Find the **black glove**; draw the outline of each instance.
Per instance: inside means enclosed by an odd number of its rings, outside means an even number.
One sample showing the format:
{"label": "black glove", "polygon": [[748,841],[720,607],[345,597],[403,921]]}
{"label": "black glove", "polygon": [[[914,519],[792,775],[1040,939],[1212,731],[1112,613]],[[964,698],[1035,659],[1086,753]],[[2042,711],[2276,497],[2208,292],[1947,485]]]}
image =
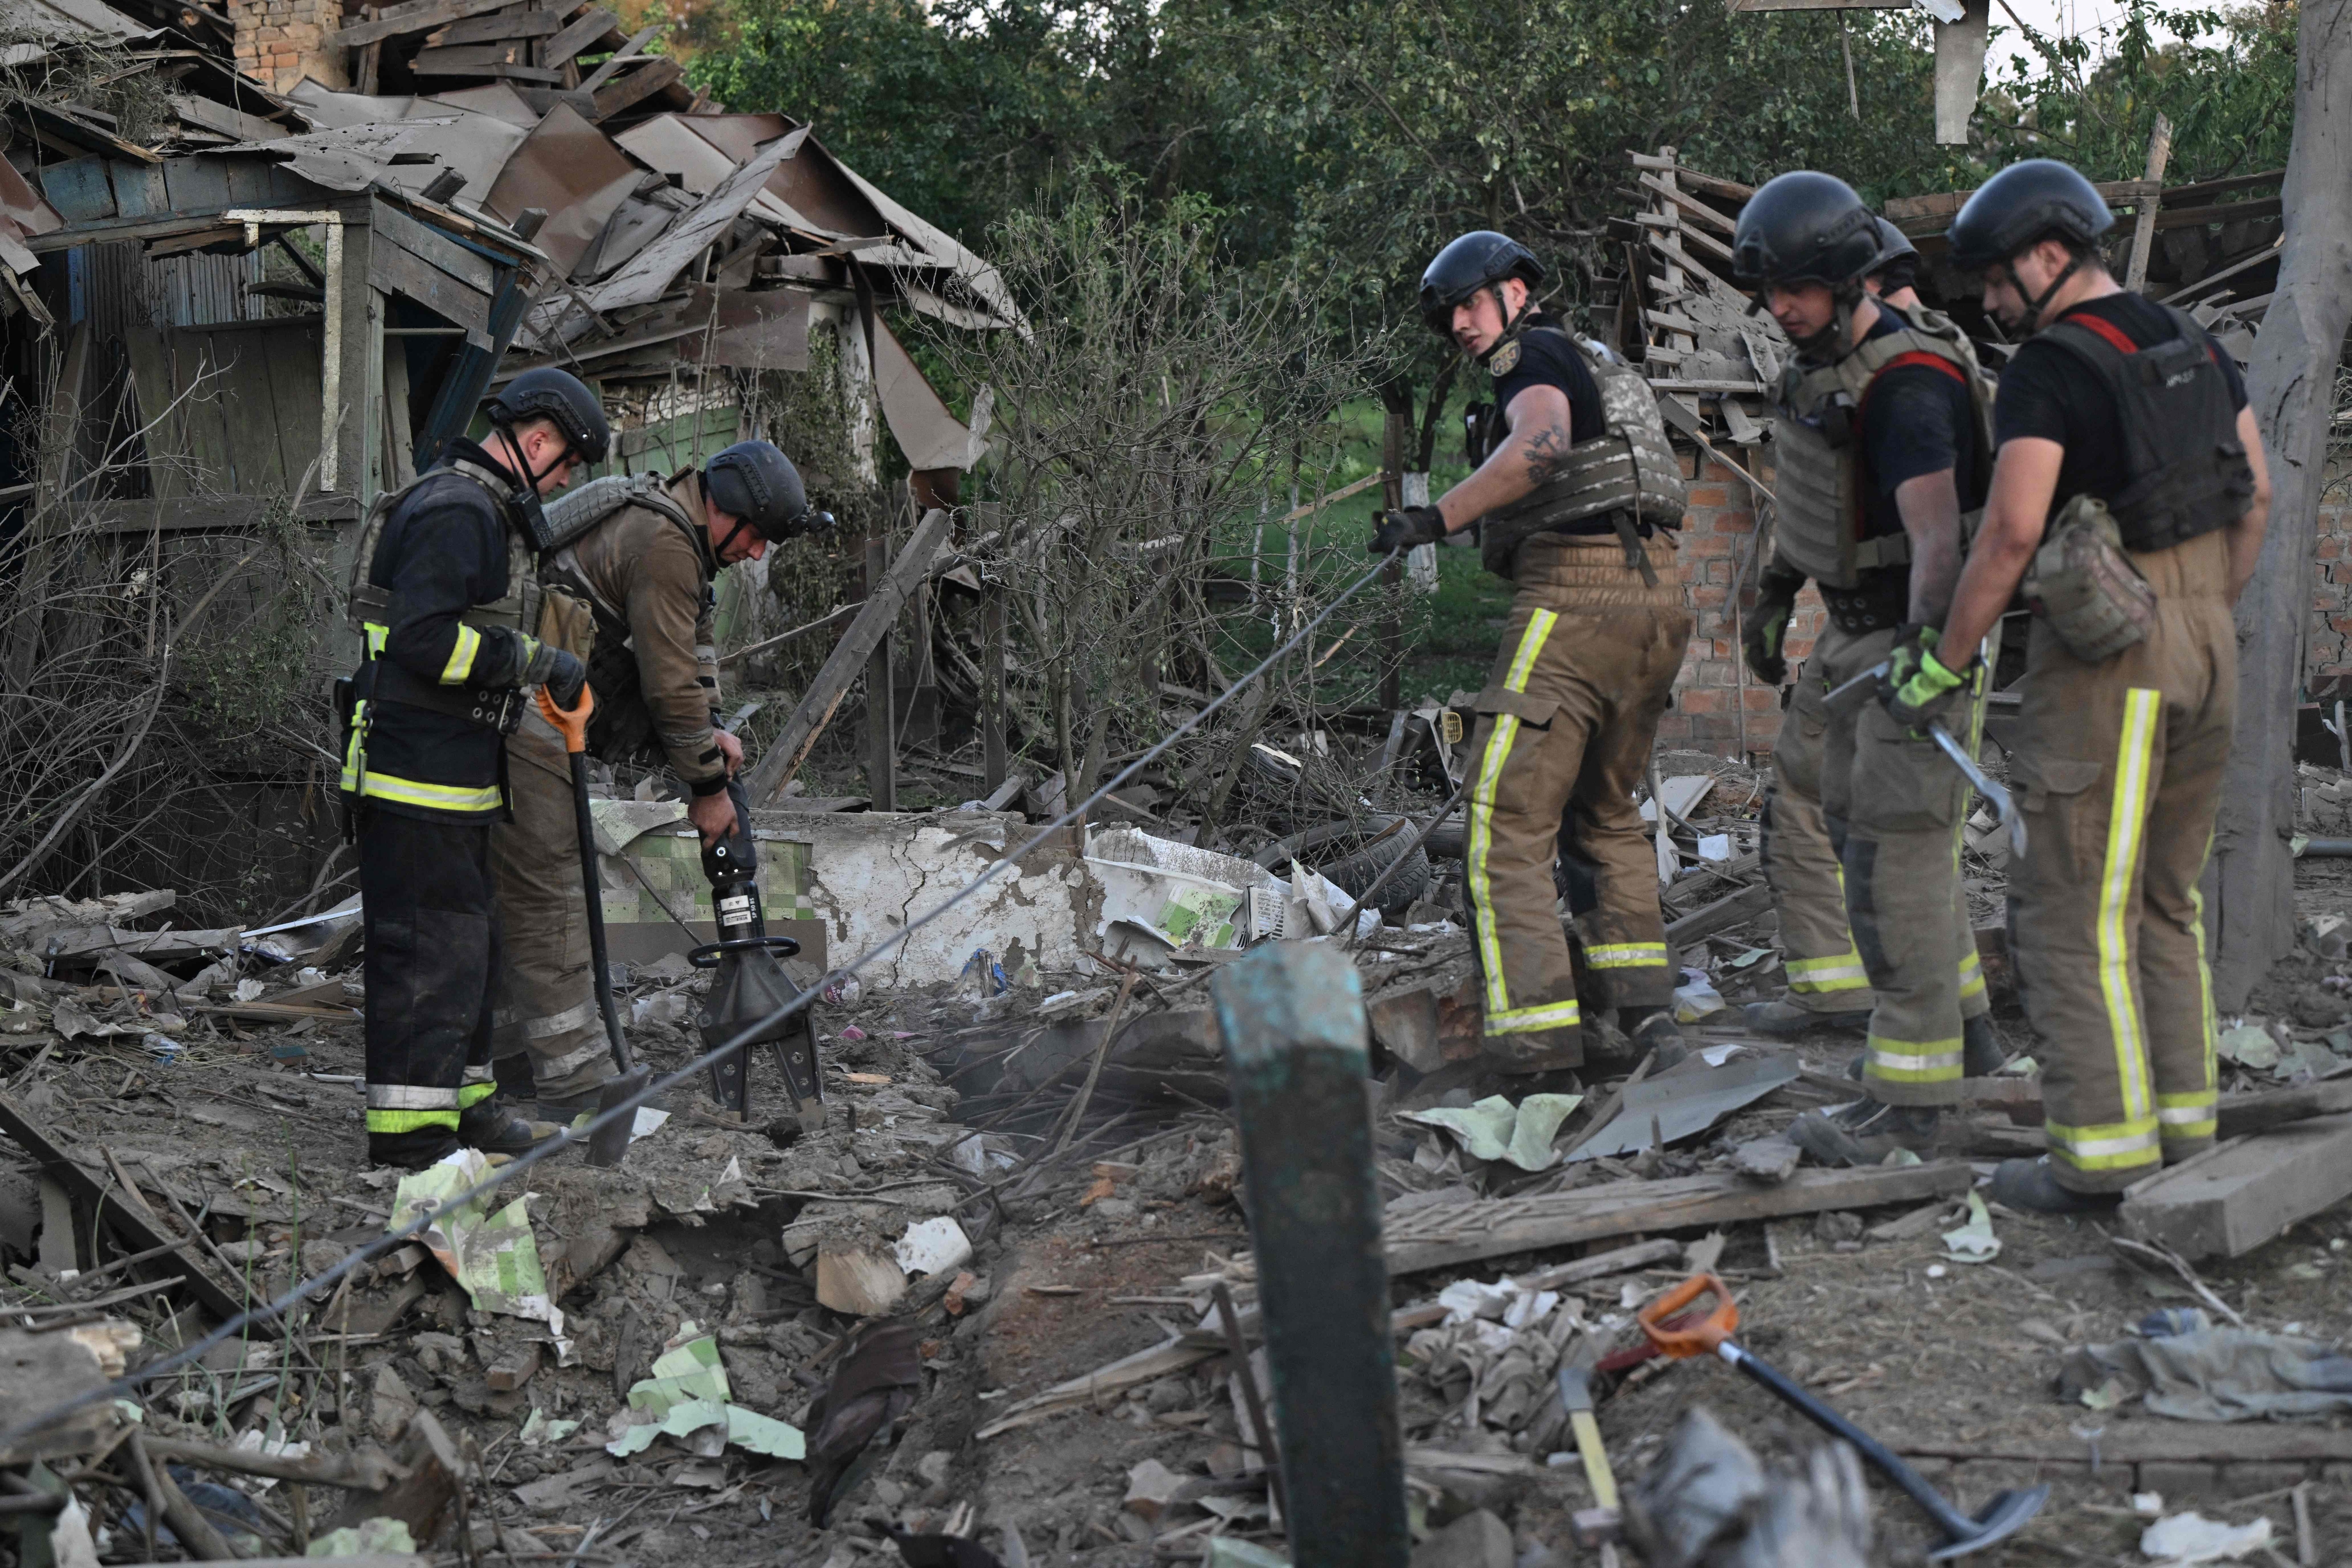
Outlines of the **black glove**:
{"label": "black glove", "polygon": [[1441,511],[1433,505],[1386,510],[1380,514],[1373,537],[1367,551],[1376,556],[1385,556],[1398,549],[1441,542],[1448,532]]}
{"label": "black glove", "polygon": [[567,711],[576,706],[586,678],[585,667],[579,658],[564,649],[539,642],[527,660],[519,686],[541,685],[557,707]]}
{"label": "black glove", "polygon": [[1756,603],[1744,618],[1742,629],[1743,653],[1749,671],[1765,685],[1779,686],[1787,681],[1787,668],[1783,653],[1785,635],[1792,615],[1797,595],[1807,580],[1803,575],[1775,561],[1762,574]]}

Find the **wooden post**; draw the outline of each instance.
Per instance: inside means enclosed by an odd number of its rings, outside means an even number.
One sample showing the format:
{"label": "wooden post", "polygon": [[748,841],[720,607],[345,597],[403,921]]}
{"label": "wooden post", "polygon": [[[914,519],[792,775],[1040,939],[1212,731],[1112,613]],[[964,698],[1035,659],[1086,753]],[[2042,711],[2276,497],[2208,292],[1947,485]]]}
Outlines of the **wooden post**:
{"label": "wooden post", "polygon": [[[361,47],[355,78],[354,91],[362,95],[373,96],[378,94],[382,45],[380,41],[372,41]],[[365,18],[372,23],[380,18],[383,6],[372,4],[365,7]]]}
{"label": "wooden post", "polygon": [[2163,179],[2169,154],[2172,128],[2166,115],[2157,114],[2148,146],[2141,198],[2138,202],[2126,287],[2137,293],[2144,288],[2154,235]]}
{"label": "wooden post", "polygon": [[[891,812],[897,810],[895,766],[896,716],[892,673],[892,632],[885,631],[874,646],[866,664],[866,768],[872,810]],[[865,583],[869,601],[882,582],[888,566],[886,541],[869,538],[865,547]]]}
{"label": "wooden post", "polygon": [[1298,1568],[1404,1568],[1410,1555],[1385,1263],[1365,1080],[1367,1024],[1357,972],[1344,954],[1329,945],[1281,942],[1264,945],[1212,983],[1252,1202],[1249,1216],[1271,1375],[1292,1557]]}
{"label": "wooden post", "polygon": [[982,622],[983,664],[981,699],[982,706],[983,779],[988,791],[992,794],[1005,780],[1008,766],[1004,710],[1004,610],[1002,589],[983,585]]}

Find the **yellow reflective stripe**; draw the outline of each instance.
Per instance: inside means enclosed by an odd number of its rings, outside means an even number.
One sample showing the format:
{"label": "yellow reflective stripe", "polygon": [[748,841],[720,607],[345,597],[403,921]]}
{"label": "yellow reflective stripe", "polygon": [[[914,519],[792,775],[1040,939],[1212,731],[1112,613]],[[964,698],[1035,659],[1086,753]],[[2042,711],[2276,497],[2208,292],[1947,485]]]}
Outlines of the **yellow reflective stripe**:
{"label": "yellow reflective stripe", "polygon": [[480,632],[474,627],[460,622],[457,628],[457,636],[447,661],[438,678],[441,685],[461,685],[468,679],[481,645]]}
{"label": "yellow reflective stripe", "polygon": [[496,785],[482,788],[440,785],[402,779],[370,769],[358,791],[364,797],[380,799],[398,803],[446,810],[466,812],[497,810],[502,800]]}
{"label": "yellow reflective stripe", "polygon": [[368,653],[372,656],[380,655],[383,652],[388,637],[388,627],[381,623],[368,622],[362,623]]}
{"label": "yellow reflective stripe", "polygon": [[1787,961],[1784,966],[1791,991],[1815,993],[1867,988],[1869,983],[1865,969],[1857,951],[1850,949],[1846,954],[1816,958]]}
{"label": "yellow reflective stripe", "polygon": [[1873,1035],[1866,1039],[1864,1076],[1906,1082],[1958,1082],[1963,1076],[1963,1041],[1958,1039],[1932,1041],[1906,1041]]}
{"label": "yellow reflective stripe", "polygon": [[2161,1156],[2158,1120],[2150,1115],[2118,1124],[2073,1128],[2053,1122],[2044,1124],[2052,1155],[2081,1170],[2111,1169],[2159,1163]]}
{"label": "yellow reflective stripe", "polygon": [[2126,911],[2137,877],[2160,692],[2148,688],[2132,688],[2127,692],[2110,806],[2110,821],[2101,880],[2095,928],[2100,985],[2113,1040],[2122,1101],[2126,1118],[2135,1122],[2147,1116],[2150,1082],[2142,1019],[2133,984],[2130,935],[2126,928]]}
{"label": "yellow reflective stripe", "polygon": [[457,1104],[457,1091],[433,1087],[401,1084],[371,1084],[365,1086],[366,1102],[370,1107],[381,1109],[432,1109],[455,1108]]}
{"label": "yellow reflective stripe", "polygon": [[1499,1013],[1488,1013],[1484,1021],[1484,1032],[1489,1034],[1525,1032],[1580,1025],[1580,1003],[1572,999]]}
{"label": "yellow reflective stripe", "polygon": [[1465,854],[1465,882],[1476,918],[1481,966],[1486,982],[1486,1009],[1491,1029],[1493,1019],[1509,1011],[1509,1001],[1488,873],[1492,831],[1493,804],[1498,778],[1519,724],[1515,715],[1497,715],[1472,790]]}
{"label": "yellow reflective stripe", "polygon": [[2218,1092],[2209,1089],[2183,1094],[2159,1094],[2158,1118],[2164,1137],[2178,1139],[2211,1136],[2218,1129],[2217,1111]]}
{"label": "yellow reflective stripe", "polygon": [[366,703],[362,701],[355,705],[352,731],[347,744],[340,783],[341,791],[351,793],[358,791],[362,772],[362,740],[366,728]]}
{"label": "yellow reflective stripe", "polygon": [[[2200,862],[2199,876],[2189,883],[2189,895],[2193,913],[2191,933],[2197,946],[2197,959],[2201,995],[2201,1081],[2209,1098],[2218,1090],[2217,1037],[2218,1026],[2213,999],[2210,970],[2207,956],[2200,883],[2204,862]],[[2210,832],[2205,858],[2210,861],[2211,836]]]}
{"label": "yellow reflective stripe", "polygon": [[[1550,1028],[1579,1021],[1574,1001],[1516,1012],[1512,1011],[1494,909],[1489,872],[1495,800],[1500,775],[1516,738],[1519,722],[1515,715],[1497,714],[1482,757],[1469,807],[1469,823],[1465,851],[1465,883],[1476,918],[1481,967],[1486,980],[1486,1032],[1494,1033]],[[1538,609],[1531,616],[1507,674],[1506,689],[1523,692],[1534,664],[1558,619],[1556,612]],[[1561,1006],[1568,1009],[1565,1019],[1539,1022],[1507,1021],[1556,1010]]]}
{"label": "yellow reflective stripe", "polygon": [[457,1103],[461,1108],[469,1107],[490,1098],[498,1091],[495,1082],[467,1083],[457,1092]]}
{"label": "yellow reflective stripe", "polygon": [[372,1134],[396,1134],[429,1127],[445,1127],[454,1130],[458,1124],[459,1113],[454,1109],[418,1111],[370,1109],[365,1113],[365,1129]]}
{"label": "yellow reflective stripe", "polygon": [[1506,678],[1506,689],[1515,693],[1523,693],[1531,675],[1532,668],[1558,619],[1557,612],[1538,609],[1532,613]]}
{"label": "yellow reflective stripe", "polygon": [[1665,967],[1666,948],[1664,942],[1653,943],[1633,943],[1589,946],[1583,949],[1588,965],[1597,967]]}

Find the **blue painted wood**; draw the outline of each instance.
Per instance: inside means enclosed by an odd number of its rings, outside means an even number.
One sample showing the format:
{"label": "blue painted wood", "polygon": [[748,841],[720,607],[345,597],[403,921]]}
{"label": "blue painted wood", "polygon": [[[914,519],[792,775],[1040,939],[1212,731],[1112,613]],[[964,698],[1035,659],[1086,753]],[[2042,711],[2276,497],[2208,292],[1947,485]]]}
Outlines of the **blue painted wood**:
{"label": "blue painted wood", "polygon": [[68,224],[95,222],[115,217],[117,210],[103,159],[94,155],[42,166],[39,172],[44,195]]}
{"label": "blue painted wood", "polygon": [[1410,1554],[1385,1262],[1366,1082],[1367,1028],[1360,981],[1347,956],[1329,943],[1267,943],[1221,973],[1213,984],[1250,1194],[1250,1222],[1272,1380],[1293,1562],[1299,1568],[1406,1568]]}
{"label": "blue painted wood", "polygon": [[168,160],[163,168],[171,211],[185,217],[221,212],[234,204],[230,199],[226,160],[209,155]]}
{"label": "blue painted wood", "polygon": [[123,219],[149,219],[170,215],[173,211],[162,166],[122,160],[110,160],[108,165],[117,212]]}

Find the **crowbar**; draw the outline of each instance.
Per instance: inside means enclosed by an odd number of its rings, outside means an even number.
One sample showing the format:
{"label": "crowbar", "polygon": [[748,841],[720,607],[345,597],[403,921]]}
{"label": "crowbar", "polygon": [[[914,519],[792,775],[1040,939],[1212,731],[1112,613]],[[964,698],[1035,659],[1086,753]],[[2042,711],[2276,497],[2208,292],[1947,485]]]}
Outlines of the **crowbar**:
{"label": "crowbar", "polygon": [[[1934,742],[1979,795],[1994,807],[1999,822],[2007,831],[2013,854],[2021,859],[2027,852],[2027,828],[2006,786],[1990,777],[1939,720],[1929,720],[1925,727],[1926,737]],[[1883,660],[1830,691],[1823,700],[1827,711],[1841,716],[1874,694],[1890,672],[1891,660]]]}

